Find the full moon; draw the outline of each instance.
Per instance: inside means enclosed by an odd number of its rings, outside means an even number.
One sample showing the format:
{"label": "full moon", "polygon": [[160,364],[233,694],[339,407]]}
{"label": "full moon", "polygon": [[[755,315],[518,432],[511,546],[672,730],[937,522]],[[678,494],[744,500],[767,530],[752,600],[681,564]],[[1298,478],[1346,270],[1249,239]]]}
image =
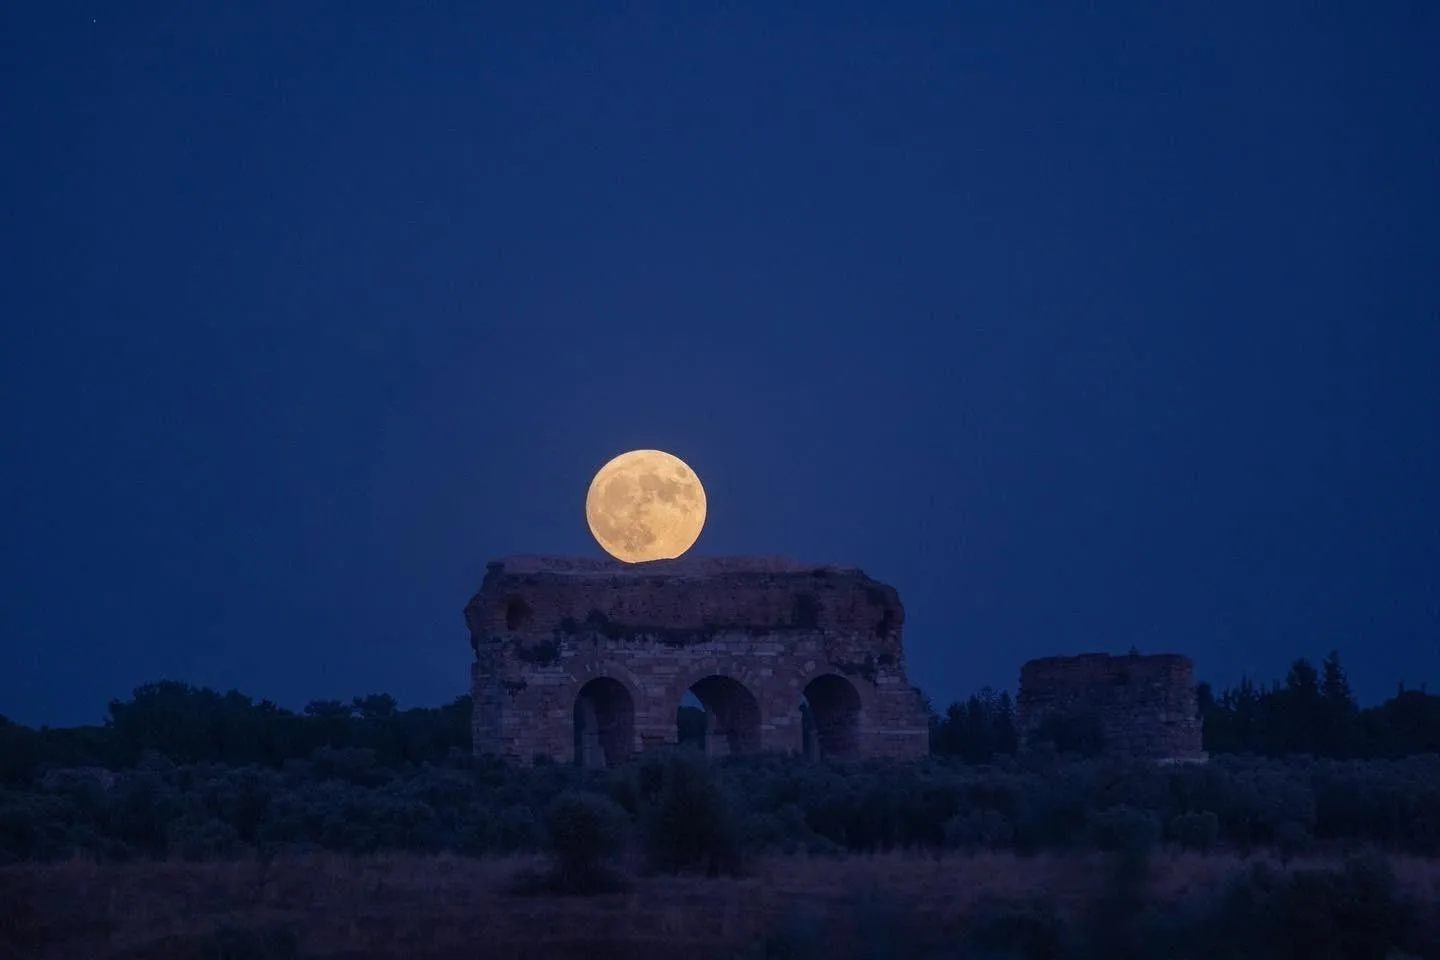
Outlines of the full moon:
{"label": "full moon", "polygon": [[693,545],[702,530],[706,516],[706,496],[698,477],[685,462],[666,452],[648,449],[625,452],[606,463],[596,474],[589,487],[585,507],[588,526],[600,546],[613,557],[629,564],[680,557]]}

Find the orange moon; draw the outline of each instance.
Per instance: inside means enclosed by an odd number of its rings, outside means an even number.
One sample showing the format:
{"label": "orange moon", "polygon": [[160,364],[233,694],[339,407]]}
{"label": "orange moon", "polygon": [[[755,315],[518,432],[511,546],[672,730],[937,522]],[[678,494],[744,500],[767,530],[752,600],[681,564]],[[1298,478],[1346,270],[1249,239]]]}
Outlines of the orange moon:
{"label": "orange moon", "polygon": [[636,563],[680,557],[693,546],[703,528],[708,510],[704,489],[696,473],[678,457],[660,450],[641,449],[620,454],[601,467],[590,484],[585,503],[586,518],[591,534],[607,553],[623,562]]}

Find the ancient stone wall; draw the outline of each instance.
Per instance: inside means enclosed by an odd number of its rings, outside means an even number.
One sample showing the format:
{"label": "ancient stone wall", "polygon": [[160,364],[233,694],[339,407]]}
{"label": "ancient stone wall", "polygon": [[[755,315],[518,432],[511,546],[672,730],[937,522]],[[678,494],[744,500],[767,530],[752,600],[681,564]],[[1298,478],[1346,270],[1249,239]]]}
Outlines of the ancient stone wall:
{"label": "ancient stone wall", "polygon": [[1132,655],[1087,654],[1078,656],[1037,659],[1023,664],[1017,701],[1017,720],[1023,745],[1032,747],[1055,732],[1057,723],[1062,733],[1084,739],[1092,728],[1104,753],[1147,759],[1188,761],[1204,759],[1193,663],[1183,655]]}
{"label": "ancient stone wall", "polygon": [[[760,558],[683,559],[631,565],[615,561],[551,557],[510,557],[493,563],[464,613],[476,658],[472,669],[474,750],[528,762],[538,755],[593,764],[619,762],[646,748],[677,742],[676,712],[687,690],[698,698],[707,712],[706,749],[713,754],[762,750],[802,752],[809,743],[825,755],[917,757],[928,751],[928,728],[921,695],[905,678],[902,642],[903,609],[896,591],[855,569]],[[808,715],[802,718],[802,696],[808,703]]]}

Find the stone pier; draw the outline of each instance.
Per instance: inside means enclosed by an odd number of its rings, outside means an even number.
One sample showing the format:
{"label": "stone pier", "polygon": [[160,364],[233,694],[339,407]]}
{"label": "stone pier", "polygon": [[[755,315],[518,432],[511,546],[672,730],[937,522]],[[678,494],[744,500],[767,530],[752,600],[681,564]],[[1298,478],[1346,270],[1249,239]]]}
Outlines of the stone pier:
{"label": "stone pier", "polygon": [[1033,747],[1043,740],[1093,736],[1102,753],[1162,761],[1200,761],[1205,759],[1193,664],[1189,658],[1178,654],[1112,656],[1103,652],[1066,657],[1052,657],[1029,661],[1022,666],[1016,708],[1022,746]]}

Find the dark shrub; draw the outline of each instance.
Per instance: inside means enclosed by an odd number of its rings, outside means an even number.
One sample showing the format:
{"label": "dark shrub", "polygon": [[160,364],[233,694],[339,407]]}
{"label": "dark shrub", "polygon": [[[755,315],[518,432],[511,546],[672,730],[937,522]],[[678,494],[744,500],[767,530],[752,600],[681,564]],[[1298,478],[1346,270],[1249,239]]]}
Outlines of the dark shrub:
{"label": "dark shrub", "polygon": [[1168,836],[1183,847],[1190,850],[1205,851],[1213,849],[1219,841],[1220,829],[1218,817],[1211,811],[1181,814],[1171,819],[1168,828]]}
{"label": "dark shrub", "polygon": [[741,868],[742,831],[732,802],[714,769],[705,757],[688,752],[672,754],[663,761],[658,792],[644,811],[646,850],[651,867],[668,873],[703,868],[708,875],[737,874]]}
{"label": "dark shrub", "polygon": [[1287,821],[1280,824],[1275,830],[1275,843],[1281,854],[1286,859],[1301,856],[1310,851],[1313,846],[1313,839],[1308,829],[1301,824],[1294,821]]}
{"label": "dark shrub", "polygon": [[1009,845],[1014,839],[1014,829],[1003,814],[993,809],[977,809],[955,815],[945,825],[945,844],[949,847],[970,850]]}
{"label": "dark shrub", "polygon": [[113,788],[107,795],[106,824],[109,835],[139,852],[158,856],[166,852],[171,824],[180,816],[181,808],[176,793],[156,770],[162,758],[147,768],[140,768],[121,775]]}
{"label": "dark shrub", "polygon": [[1384,958],[1406,951],[1427,955],[1424,950],[1434,945],[1417,945],[1416,907],[1402,896],[1391,868],[1384,859],[1365,857],[1348,860],[1341,869],[1301,870],[1288,874],[1259,863],[1232,880],[1207,922],[1197,925],[1196,934],[1210,940],[1202,945],[1206,954],[1240,958],[1281,956],[1325,958]]}
{"label": "dark shrub", "polygon": [[568,791],[556,797],[547,808],[545,816],[545,834],[554,865],[554,880],[561,891],[583,893],[615,888],[617,879],[609,862],[624,850],[627,823],[624,811],[609,798],[596,793]]}
{"label": "dark shrub", "polygon": [[380,765],[376,751],[368,748],[341,748],[321,747],[312,752],[311,761],[317,774],[322,777],[345,781],[357,786],[374,787],[383,785],[394,778],[395,772]]}
{"label": "dark shrub", "polygon": [[1105,850],[1129,853],[1142,853],[1148,851],[1160,838],[1161,831],[1158,817],[1151,811],[1141,810],[1125,805],[1119,805],[1102,811],[1094,816],[1090,825],[1091,835],[1096,845]]}
{"label": "dark shrub", "polygon": [[215,819],[181,818],[171,826],[170,847],[172,851],[178,851],[183,858],[190,861],[202,861],[230,857],[239,851],[239,838],[235,829],[225,822]]}

